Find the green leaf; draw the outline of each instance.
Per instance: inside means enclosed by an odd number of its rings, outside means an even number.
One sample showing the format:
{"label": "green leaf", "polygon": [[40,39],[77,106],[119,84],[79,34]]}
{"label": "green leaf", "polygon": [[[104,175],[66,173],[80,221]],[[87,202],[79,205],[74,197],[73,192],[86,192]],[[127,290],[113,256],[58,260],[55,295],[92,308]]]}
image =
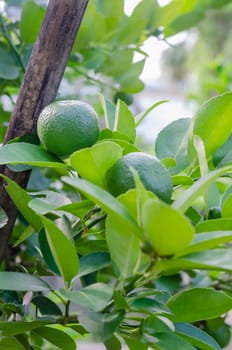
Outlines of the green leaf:
{"label": "green leaf", "polygon": [[156,0],[141,0],[135,8],[132,14],[132,19],[142,19],[146,18],[146,29],[150,29],[150,30],[154,29],[157,25],[157,21],[159,18],[159,12],[160,8]]}
{"label": "green leaf", "polygon": [[50,269],[56,274],[60,275],[60,272],[57,266],[51,251],[47,238],[44,228],[39,232],[38,237],[38,239],[40,252],[42,255],[42,257],[49,268]]}
{"label": "green leaf", "polygon": [[83,201],[78,201],[73,203],[64,205],[57,207],[57,210],[61,210],[66,211],[80,218],[82,218],[86,215],[88,211],[92,209],[94,205],[92,202],[93,201],[85,200],[81,200]]}
{"label": "green leaf", "polygon": [[23,291],[45,291],[50,290],[50,288],[48,284],[41,279],[29,274],[14,272],[0,272],[0,290],[4,290]]}
{"label": "green leaf", "polygon": [[213,183],[217,178],[223,175],[232,171],[232,166],[228,166],[212,171],[197,181],[188,189],[173,202],[172,207],[181,211],[184,212],[191,206],[195,199],[201,195],[209,185]]}
{"label": "green leaf", "polygon": [[42,320],[40,321],[31,321],[25,322],[27,321],[7,322],[0,322],[0,330],[2,335],[5,336],[14,336],[20,334],[22,334],[50,323],[52,322],[48,320]]}
{"label": "green leaf", "polygon": [[[122,92],[133,93],[137,93],[144,89],[144,83],[138,78],[141,74],[143,70],[145,62],[145,60],[142,60],[135,63],[130,63],[130,66],[128,70],[124,69],[124,70],[121,76],[117,79],[119,84],[120,84],[120,88]],[[124,72],[128,71],[127,72],[127,73]]]}
{"label": "green leaf", "polygon": [[105,345],[106,350],[120,350],[122,349],[122,345],[120,341],[114,336],[113,336],[104,342],[104,347]]}
{"label": "green leaf", "polygon": [[205,332],[204,332],[199,328],[187,323],[179,323],[175,324],[175,330],[177,334],[178,334],[188,341],[193,345],[198,348],[204,350],[220,350],[221,348],[213,338]]}
{"label": "green leaf", "polygon": [[100,270],[104,268],[109,266],[111,263],[110,257],[108,253],[102,252],[96,252],[89,254],[85,255],[80,258],[80,267],[78,275],[78,277],[86,276],[87,275]]}
{"label": "green leaf", "polygon": [[[142,263],[143,264],[144,259],[142,259],[140,247],[141,243],[137,236],[134,233],[132,229],[124,225],[122,220],[114,215],[109,214],[106,219],[106,239],[110,254],[111,258],[118,270],[122,278],[127,278],[132,276],[137,273],[138,270]],[[132,216],[136,218],[137,214],[136,202],[137,200],[137,194],[136,190],[131,190],[118,197],[118,200],[124,204],[127,208]],[[149,259],[147,259],[147,264],[149,263]],[[146,267],[146,260],[144,263]]]}
{"label": "green leaf", "polygon": [[48,325],[50,326],[45,326],[35,329],[34,332],[51,343],[55,345],[59,348],[65,350],[76,350],[76,344],[74,340],[68,334],[67,329],[65,326],[57,325]]}
{"label": "green leaf", "polygon": [[3,350],[7,349],[8,350],[25,350],[25,348],[17,339],[9,337],[1,337],[0,340],[0,349]]}
{"label": "green leaf", "polygon": [[62,312],[58,306],[50,299],[49,298],[42,295],[40,295],[33,297],[33,299],[31,301],[39,310],[42,315],[51,315],[62,316]]}
{"label": "green leaf", "polygon": [[148,345],[143,342],[141,342],[141,341],[137,339],[133,339],[132,337],[125,337],[124,335],[124,339],[129,349],[130,350],[148,350]]}
{"label": "green leaf", "polygon": [[232,219],[211,219],[209,220],[203,221],[196,225],[196,231],[197,233],[213,231],[227,231],[232,230]]}
{"label": "green leaf", "polygon": [[[154,315],[150,315],[144,322],[144,332],[154,335],[158,332],[170,332],[171,328],[169,327],[173,327],[172,329],[174,328],[173,324],[169,325],[165,323],[164,319],[162,320],[158,317]],[[170,324],[170,321],[169,322]]]}
{"label": "green leaf", "polygon": [[64,281],[69,282],[77,275],[79,266],[79,261],[78,256],[76,250],[74,246],[71,242],[57,226],[51,221],[44,217],[42,217],[42,221],[44,225],[47,239],[55,261],[64,280]]}
{"label": "green leaf", "polygon": [[8,221],[8,217],[5,211],[0,207],[0,228],[4,227],[6,225]]}
{"label": "green leaf", "polygon": [[188,137],[187,133],[188,131],[191,119],[189,118],[181,118],[169,124],[161,130],[156,139],[155,146],[155,152],[158,158],[161,159],[171,158],[176,161],[176,165],[174,169],[171,169],[171,172],[174,173],[178,172],[186,167],[189,164],[187,147]]}
{"label": "green leaf", "polygon": [[227,295],[223,292],[208,288],[192,288],[194,289],[185,290],[180,292],[169,299],[167,305],[174,314],[171,318],[174,322],[194,322],[214,318],[219,316],[231,310],[232,306],[232,298]]}
{"label": "green leaf", "polygon": [[17,142],[13,143],[7,144],[0,148],[0,164],[24,164],[33,166],[46,167],[54,167],[54,168],[58,167],[66,169],[64,168],[68,167],[55,156],[43,149],[39,146],[33,144],[22,142]]}
{"label": "green leaf", "polygon": [[83,288],[78,291],[71,291],[63,290],[59,291],[61,295],[68,299],[72,302],[79,305],[92,310],[96,312],[102,311],[107,305],[108,303],[111,299],[113,295],[113,289],[109,286],[105,284],[101,283],[96,283],[89,286]]}
{"label": "green leaf", "polygon": [[40,6],[35,2],[31,0],[27,0],[24,4],[22,11],[20,23],[20,32],[23,40],[27,43],[33,43],[36,39],[45,13],[45,9],[41,6]]}
{"label": "green leaf", "polygon": [[110,313],[102,314],[89,311],[85,309],[79,316],[79,320],[82,326],[89,332],[96,337],[96,339],[104,341],[110,338],[117,328],[121,323],[124,318],[124,310],[114,311]]}
{"label": "green leaf", "polygon": [[213,248],[221,244],[228,242],[232,240],[232,232],[230,231],[215,231],[211,232],[205,232],[200,234],[196,234],[189,246],[188,246],[183,250],[179,252],[175,255],[177,257],[186,255],[205,250]]}
{"label": "green leaf", "polygon": [[66,203],[70,204],[70,200],[63,194],[54,191],[46,190],[45,191],[35,192],[32,193],[33,196],[39,196],[35,198],[34,198],[29,202],[29,206],[32,210],[41,215],[44,215],[58,208],[61,206],[68,204]]}
{"label": "green leaf", "polygon": [[222,218],[232,218],[232,207],[231,209],[232,203],[232,193],[230,194],[229,194],[227,198],[224,201],[222,209]]}
{"label": "green leaf", "polygon": [[42,223],[40,218],[28,205],[28,204],[31,200],[31,196],[17,184],[14,181],[7,177],[3,175],[0,176],[7,182],[7,186],[5,188],[7,192],[11,198],[17,208],[24,217],[30,224],[35,230],[39,231],[42,227]]}
{"label": "green leaf", "polygon": [[104,117],[106,128],[113,130],[114,125],[115,111],[115,107],[109,100],[105,99],[105,97],[104,96],[100,94],[99,96],[100,102],[101,103],[104,114]]}
{"label": "green leaf", "polygon": [[24,241],[30,237],[35,231],[33,227],[31,226],[29,224],[20,236],[18,240],[14,243],[13,247],[15,247],[19,245]]}
{"label": "green leaf", "polygon": [[0,64],[0,78],[3,79],[8,80],[12,80],[17,79],[20,73],[19,67],[18,67],[11,54],[5,48],[1,46],[0,49],[0,55],[1,59]]}
{"label": "green leaf", "polygon": [[122,154],[122,151],[120,146],[113,142],[107,141],[103,141],[94,145],[90,148],[83,149],[76,152],[70,157],[70,161],[72,166],[78,173],[81,177],[101,187],[106,188],[105,181],[104,182],[106,172],[110,169],[117,160],[121,158]]}
{"label": "green leaf", "polygon": [[172,332],[159,332],[161,333],[156,333],[156,336],[155,336],[158,340],[156,344],[157,344],[159,350],[171,350],[175,349],[182,350],[195,350],[195,347],[194,347],[188,342],[181,337],[177,335]]}
{"label": "green leaf", "polygon": [[181,270],[191,270],[195,269],[204,270],[227,271],[232,272],[232,252],[228,249],[215,249],[213,250],[208,250],[191,254],[174,259],[164,259],[158,262],[154,268],[155,274],[164,272],[175,273]]}
{"label": "green leaf", "polygon": [[146,233],[154,248],[158,255],[162,256],[174,254],[183,249],[190,243],[193,238],[194,230],[190,222],[186,217],[176,210],[162,202],[154,199],[149,199],[144,205],[142,209],[142,225]]}
{"label": "green leaf", "polygon": [[63,181],[73,187],[76,188],[90,199],[97,204],[101,206],[101,207],[107,214],[111,214],[119,218],[128,229],[132,230],[136,235],[141,236],[141,232],[125,206],[124,206],[115,198],[107,192],[103,190],[95,185],[85,180],[77,178],[62,177]]}
{"label": "green leaf", "polygon": [[207,157],[213,153],[227,140],[231,133],[231,119],[232,97],[232,92],[227,92],[209,100],[200,108],[198,112],[195,116],[192,122],[191,129],[189,144],[189,153],[194,158],[195,154],[193,147],[193,136],[196,135],[200,136],[205,146]]}
{"label": "green leaf", "polygon": [[126,103],[119,99],[117,102],[115,113],[115,117],[114,126],[113,130],[126,135],[132,143],[135,141],[136,134],[135,125],[135,120],[133,115],[126,104]]}

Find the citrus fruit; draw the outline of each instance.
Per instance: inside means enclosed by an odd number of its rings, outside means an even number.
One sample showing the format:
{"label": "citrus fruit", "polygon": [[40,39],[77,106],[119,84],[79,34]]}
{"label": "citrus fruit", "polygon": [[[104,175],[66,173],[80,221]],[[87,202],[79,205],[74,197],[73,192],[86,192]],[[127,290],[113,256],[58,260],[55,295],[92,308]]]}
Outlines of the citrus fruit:
{"label": "citrus fruit", "polygon": [[170,202],[172,191],[172,187],[171,178],[167,170],[163,164],[156,158],[150,155],[140,152],[134,152],[126,155],[119,159],[108,171],[106,175],[106,181],[107,187],[110,193],[115,196],[118,196],[123,193],[130,189],[135,187],[133,175],[130,169],[131,167],[136,170],[145,188],[150,191],[154,193],[161,199],[165,201]]}
{"label": "citrus fruit", "polygon": [[61,157],[67,157],[75,151],[83,148],[92,146],[97,140],[99,133],[99,127],[96,113],[90,105],[84,102],[76,100],[66,100],[64,101],[57,101],[48,105],[48,106],[44,108],[39,116],[37,126],[37,130],[39,138],[43,147],[49,151]]}

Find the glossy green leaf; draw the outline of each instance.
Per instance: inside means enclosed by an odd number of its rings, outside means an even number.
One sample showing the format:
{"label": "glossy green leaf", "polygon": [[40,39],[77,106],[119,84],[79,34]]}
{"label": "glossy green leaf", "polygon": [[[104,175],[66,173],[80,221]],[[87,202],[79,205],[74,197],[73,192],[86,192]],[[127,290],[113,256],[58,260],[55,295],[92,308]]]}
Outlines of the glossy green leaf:
{"label": "glossy green leaf", "polygon": [[116,350],[120,350],[122,349],[122,345],[121,343],[116,336],[113,336],[104,342],[104,347],[105,345],[106,350],[112,350],[112,349]]}
{"label": "glossy green leaf", "polygon": [[92,201],[86,200],[81,200],[83,201],[79,201],[69,204],[67,204],[57,207],[57,211],[58,210],[66,211],[80,218],[83,218],[87,213],[89,211],[93,208],[94,204],[93,205]]}
{"label": "glossy green leaf", "polygon": [[8,337],[1,337],[0,340],[0,349],[3,350],[7,349],[8,350],[25,350],[25,348],[16,338]]}
{"label": "glossy green leaf", "polygon": [[147,350],[149,349],[148,345],[143,342],[138,339],[133,339],[133,338],[128,336],[127,338],[125,335],[124,339],[129,349],[130,350],[135,350],[133,349],[140,350]]}
{"label": "glossy green leaf", "polygon": [[109,266],[111,263],[110,257],[108,253],[104,252],[94,252],[96,253],[92,253],[82,256],[80,259],[80,266],[78,274],[78,278],[92,273],[96,271],[98,271],[104,268]]}
{"label": "glossy green leaf", "polygon": [[29,225],[28,225],[21,235],[20,236],[18,240],[14,243],[13,247],[15,247],[19,245],[31,236],[35,231],[33,227]]}
{"label": "glossy green leaf", "polygon": [[181,337],[176,334],[175,334],[172,332],[161,332],[156,334],[155,338],[156,337],[158,341],[156,343],[158,347],[159,350],[171,350],[175,349],[182,350],[195,350],[195,347],[194,347],[188,342]]}
{"label": "glossy green leaf", "polygon": [[144,205],[142,209],[142,225],[146,233],[154,248],[158,255],[162,256],[174,254],[183,249],[190,243],[193,238],[194,232],[193,227],[190,222],[186,217],[176,210],[162,202],[154,199],[149,199]]}
{"label": "glossy green leaf", "polygon": [[23,39],[26,43],[33,43],[36,39],[38,33],[45,13],[45,8],[42,8],[44,7],[38,5],[35,1],[29,0],[25,2],[22,11],[20,25],[20,32]]}
{"label": "glossy green leaf", "polygon": [[79,320],[83,327],[93,335],[94,335],[96,339],[104,341],[110,338],[117,328],[121,323],[124,318],[124,311],[122,310],[114,311],[110,313],[103,314],[89,311],[85,309],[79,316]]}
{"label": "glossy green leaf", "polygon": [[29,207],[35,212],[41,215],[44,215],[58,208],[64,206],[62,205],[70,204],[70,199],[66,196],[64,194],[53,191],[48,190],[44,190],[44,191],[37,192],[33,192],[32,195],[37,197],[32,199],[29,203]]}
{"label": "glossy green leaf", "polygon": [[211,219],[202,222],[198,222],[200,223],[196,225],[196,232],[199,233],[203,232],[220,231],[228,231],[232,230],[232,219]]}
{"label": "glossy green leaf", "polygon": [[154,335],[158,332],[170,332],[173,328],[174,330],[174,326],[169,320],[169,324],[165,323],[164,319],[160,319],[159,316],[151,315],[144,321],[144,332]]}
{"label": "glossy green leaf", "polygon": [[55,261],[64,280],[64,281],[69,282],[77,275],[79,266],[79,261],[78,256],[76,250],[74,246],[71,242],[57,226],[53,222],[46,218],[42,216],[42,221],[44,225],[48,242]]}
{"label": "glossy green leaf", "polygon": [[61,295],[68,299],[69,300],[74,303],[92,310],[96,312],[102,311],[107,305],[108,303],[111,299],[113,295],[113,289],[109,286],[105,284],[101,283],[95,283],[81,289],[77,291],[70,291],[64,290],[60,291]]}
{"label": "glossy green leaf", "polygon": [[0,64],[0,78],[3,79],[8,80],[12,80],[17,79],[20,73],[20,70],[15,61],[14,60],[14,59],[10,52],[6,50],[2,45],[0,48],[0,55],[1,59]]}
{"label": "glossy green leaf", "polygon": [[181,211],[184,212],[190,207],[193,203],[205,190],[211,184],[219,177],[223,175],[232,171],[232,166],[228,166],[212,171],[197,181],[188,189],[182,194],[173,202],[172,207]]}
{"label": "glossy green leaf", "polygon": [[209,249],[216,247],[219,245],[223,244],[232,240],[232,231],[215,231],[211,232],[205,232],[200,234],[196,234],[193,239],[191,243],[183,250],[177,253],[176,256],[182,256]]}
{"label": "glossy green leaf", "polygon": [[49,285],[41,279],[29,274],[14,272],[0,272],[0,290],[4,290],[23,291],[46,291],[50,289]]}
{"label": "glossy green leaf", "polygon": [[51,250],[47,239],[47,236],[44,229],[42,229],[39,233],[38,235],[39,249],[43,259],[47,265],[49,269],[58,275],[62,275],[61,274],[57,265],[55,261]]}
{"label": "glossy green leaf", "polygon": [[115,119],[114,126],[113,130],[118,132],[127,136],[132,143],[135,141],[136,134],[135,125],[135,120],[133,115],[126,104],[126,103],[121,100],[118,100],[117,103],[115,113]]}
{"label": "glossy green leaf", "polygon": [[103,190],[95,185],[85,180],[77,178],[74,179],[69,177],[62,177],[63,181],[73,187],[77,189],[86,196],[97,204],[101,206],[106,213],[111,214],[120,219],[123,224],[128,227],[128,229],[132,230],[136,235],[141,236],[140,230],[131,216],[126,207],[122,205],[119,201],[107,192]]}
{"label": "glossy green leaf", "polygon": [[[106,219],[106,239],[107,243],[112,260],[117,268],[122,278],[127,278],[132,276],[136,274],[142,262],[141,257],[142,259],[140,247],[141,243],[138,237],[134,233],[132,229],[124,225],[122,220],[114,215],[108,215]],[[131,190],[118,197],[118,200],[126,206],[132,216],[135,218],[137,217],[137,207],[136,209],[137,194],[136,190]],[[147,259],[147,263],[149,263],[149,259]]]}
{"label": "glossy green leaf", "polygon": [[0,148],[0,164],[24,164],[33,166],[46,167],[52,167],[66,168],[66,165],[62,162],[54,155],[48,152],[44,149],[39,146],[33,144],[22,142],[14,142],[16,143],[7,144],[1,147]]}
{"label": "glossy green leaf", "polygon": [[72,166],[78,173],[81,177],[101,187],[106,188],[105,181],[104,182],[106,172],[111,168],[116,161],[122,157],[122,151],[120,146],[113,142],[107,141],[103,141],[94,145],[90,148],[83,149],[76,152],[71,156],[70,161]]}
{"label": "glossy green leaf", "polygon": [[39,231],[42,227],[42,223],[40,218],[28,205],[28,204],[31,200],[31,196],[24,190],[15,182],[9,178],[5,176],[1,175],[4,180],[7,183],[6,190],[9,195],[17,208],[24,217],[30,224],[35,230]]}
{"label": "glossy green leaf", "polygon": [[184,169],[189,163],[188,156],[187,144],[188,142],[188,137],[187,133],[189,128],[191,119],[189,118],[181,118],[169,124],[161,130],[156,139],[155,146],[155,152],[158,158],[161,159],[170,158],[175,159],[176,163],[175,168],[171,170],[172,174]]}
{"label": "glossy green leaf", "polygon": [[217,342],[210,335],[198,328],[190,324],[186,323],[179,323],[175,324],[175,330],[177,334],[178,334],[188,341],[193,345],[198,348],[204,350],[219,350],[221,349]]}
{"label": "glossy green leaf", "polygon": [[221,167],[229,164],[232,163],[232,135],[230,135],[228,139],[224,142],[224,144],[217,149],[213,154],[212,156],[213,160],[213,165],[214,163],[215,167]]}
{"label": "glossy green leaf", "polygon": [[38,296],[33,297],[31,301],[39,310],[42,315],[51,315],[62,316],[62,312],[55,302],[54,304],[52,300],[45,296],[41,295],[36,295]]}
{"label": "glossy green leaf", "polygon": [[35,329],[34,332],[54,345],[63,350],[76,350],[76,344],[74,340],[68,335],[67,328],[64,326],[58,325],[57,328],[55,324],[50,326],[45,326]]}
{"label": "glossy green leaf", "polygon": [[104,113],[104,117],[106,128],[113,130],[115,114],[115,107],[109,100],[105,99],[105,97],[104,96],[100,94],[99,97],[102,108]]}
{"label": "glossy green leaf", "polygon": [[158,262],[154,268],[155,274],[165,272],[169,272],[175,273],[181,270],[191,270],[195,269],[202,270],[228,271],[231,272],[232,270],[232,252],[228,249],[216,249],[212,250],[207,250],[191,254],[174,259],[164,259]]}
{"label": "glossy green leaf", "polygon": [[[50,323],[50,321],[48,320],[41,320],[39,321],[29,321],[5,322],[0,322],[0,330],[2,335],[5,336],[14,336],[20,334],[25,333],[32,330],[40,327]],[[1,346],[0,348],[1,350]]]}
{"label": "glossy green leaf", "polygon": [[202,140],[205,146],[207,156],[211,155],[227,140],[230,135],[231,131],[231,126],[230,113],[232,106],[232,92],[227,92],[223,94],[213,98],[204,103],[195,116],[192,122],[191,129],[189,144],[189,152],[193,158],[195,153],[193,147],[193,136],[198,135]]}
{"label": "glossy green leaf", "polygon": [[227,198],[225,200],[223,204],[222,211],[222,218],[231,218],[232,220],[232,194],[229,194]]}
{"label": "glossy green leaf", "polygon": [[182,291],[170,298],[167,305],[173,313],[175,315],[171,318],[175,322],[194,322],[208,319],[217,317],[231,310],[232,306],[232,298],[227,295],[223,292],[208,288],[195,288],[191,289]]}

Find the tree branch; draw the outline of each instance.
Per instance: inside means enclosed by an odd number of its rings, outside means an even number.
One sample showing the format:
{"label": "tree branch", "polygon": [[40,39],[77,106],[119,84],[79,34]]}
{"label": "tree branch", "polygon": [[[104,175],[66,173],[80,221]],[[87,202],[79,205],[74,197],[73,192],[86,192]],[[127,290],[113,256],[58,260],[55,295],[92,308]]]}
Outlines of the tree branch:
{"label": "tree branch", "polygon": [[[44,107],[54,100],[59,86],[75,39],[89,0],[50,0],[48,6],[41,28],[30,59],[13,113],[11,117],[9,126],[4,140],[4,144],[16,137],[36,133],[37,118]],[[3,260],[6,253],[10,237],[17,215],[17,210],[8,196],[4,188],[5,184],[1,180],[0,187],[0,205],[6,212],[8,216],[8,224],[0,230],[0,262]],[[24,188],[26,187],[29,177],[29,172],[16,173],[9,170],[6,166],[1,166],[0,171],[11,178]]]}

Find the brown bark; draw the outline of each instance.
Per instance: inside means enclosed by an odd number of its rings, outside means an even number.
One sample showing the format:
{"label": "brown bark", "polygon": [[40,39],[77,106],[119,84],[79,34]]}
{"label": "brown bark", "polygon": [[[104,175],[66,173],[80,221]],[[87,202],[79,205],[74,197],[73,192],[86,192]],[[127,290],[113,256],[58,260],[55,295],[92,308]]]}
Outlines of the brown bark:
{"label": "brown bark", "polygon": [[[59,86],[75,39],[89,0],[50,0],[48,6],[37,40],[33,49],[29,64],[27,68],[17,101],[10,122],[4,141],[5,144],[10,140],[18,136],[36,133],[36,129],[37,119],[41,110],[55,98]],[[6,253],[10,237],[17,215],[17,210],[9,198],[4,188],[4,183],[0,182],[0,205],[6,212],[8,216],[8,224],[0,230],[0,262],[3,260]],[[16,173],[9,170],[6,166],[1,166],[0,172],[10,177],[25,189],[29,178],[29,172]]]}

